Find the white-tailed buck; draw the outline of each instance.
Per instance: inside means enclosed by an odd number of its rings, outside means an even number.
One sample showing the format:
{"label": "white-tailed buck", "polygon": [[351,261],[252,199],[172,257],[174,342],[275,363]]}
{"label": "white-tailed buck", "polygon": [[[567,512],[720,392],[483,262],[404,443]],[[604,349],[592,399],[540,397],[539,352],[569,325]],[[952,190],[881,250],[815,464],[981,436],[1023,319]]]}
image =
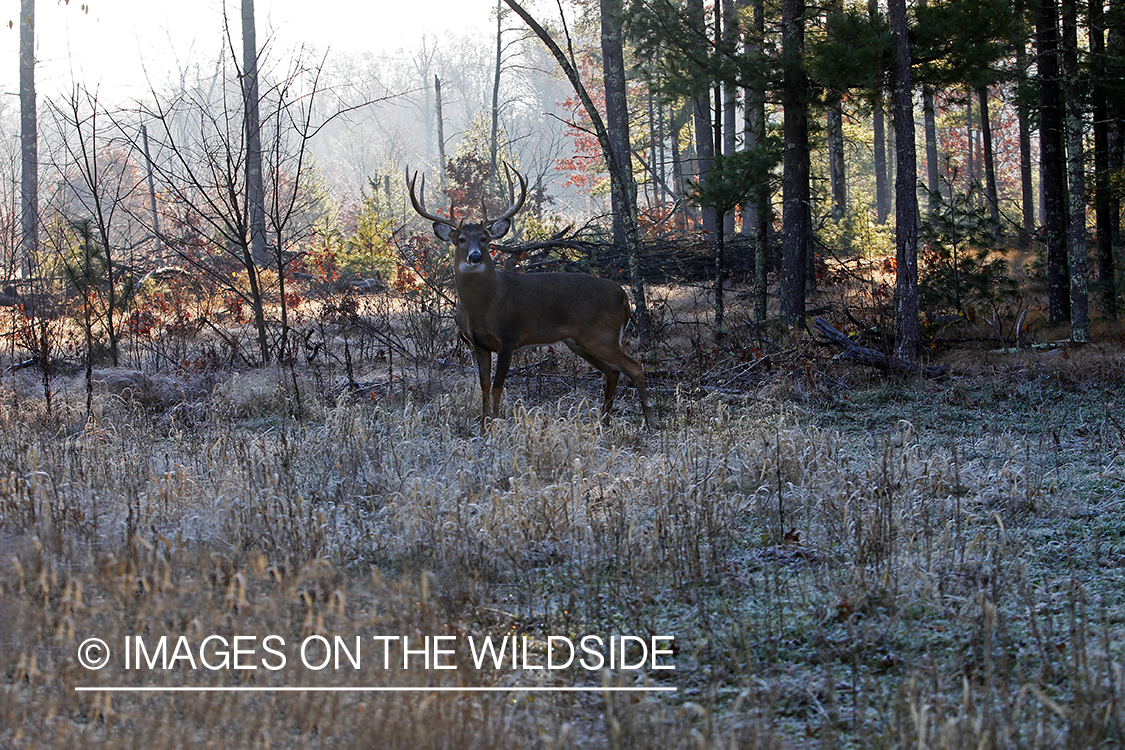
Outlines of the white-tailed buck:
{"label": "white-tailed buck", "polygon": [[[526,197],[526,180],[517,172],[521,194],[500,217],[489,219],[482,208],[482,222],[470,223],[454,219],[452,203],[449,218],[427,212],[415,194],[416,172],[409,186],[412,204],[417,213],[431,221],[437,237],[454,245],[455,286],[458,299],[456,321],[462,338],[472,346],[482,391],[482,424],[498,415],[503,386],[515,349],[561,342],[605,375],[603,419],[610,415],[620,373],[624,372],[636,386],[647,427],[655,427],[641,364],[622,350],[623,332],[632,312],[624,290],[615,282],[581,273],[515,273],[496,269],[489,245],[509,233],[512,217],[521,209]],[[497,353],[496,372],[492,377],[492,353]]]}

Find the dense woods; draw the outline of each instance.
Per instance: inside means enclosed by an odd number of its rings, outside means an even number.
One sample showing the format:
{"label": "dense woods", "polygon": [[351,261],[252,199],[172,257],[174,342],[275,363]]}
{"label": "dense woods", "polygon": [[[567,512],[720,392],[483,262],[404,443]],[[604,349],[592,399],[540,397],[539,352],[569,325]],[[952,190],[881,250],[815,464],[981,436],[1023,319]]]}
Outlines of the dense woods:
{"label": "dense woods", "polygon": [[[433,747],[699,747],[1056,748],[1124,745],[1125,473],[1122,199],[1125,194],[1125,0],[497,0],[478,30],[355,55],[276,43],[252,0],[225,4],[224,32],[127,100],[78,79],[58,90],[36,82],[35,1],[22,0],[9,32],[19,35],[20,94],[0,100],[0,357],[0,746]],[[673,636],[676,670],[468,668],[470,654],[456,650],[460,670],[147,670],[113,661],[101,672],[74,661],[82,639],[170,636],[382,637],[394,631],[413,638],[509,635],[548,660],[553,635]],[[492,252],[502,270],[583,272],[614,280],[629,294],[629,323],[615,285],[593,278],[538,294],[542,317],[595,307],[558,290],[602,290],[619,360],[642,365],[652,405],[629,394],[603,423],[590,404],[611,401],[617,384],[559,345],[501,354],[507,389],[497,418],[491,418],[484,345],[459,337],[451,249],[435,239],[432,218],[449,234],[515,204],[524,177],[527,197]],[[160,692],[200,684],[216,692],[203,696]],[[408,185],[416,185],[428,221],[413,210]]]}

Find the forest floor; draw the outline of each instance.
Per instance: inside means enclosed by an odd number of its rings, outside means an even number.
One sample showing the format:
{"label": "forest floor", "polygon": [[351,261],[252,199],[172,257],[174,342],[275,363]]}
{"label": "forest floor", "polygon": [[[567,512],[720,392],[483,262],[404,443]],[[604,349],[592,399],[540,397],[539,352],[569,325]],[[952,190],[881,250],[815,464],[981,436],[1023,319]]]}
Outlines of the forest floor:
{"label": "forest floor", "polygon": [[[601,383],[569,354],[544,350],[516,361],[502,419],[478,430],[479,395],[463,356],[397,364],[381,360],[347,376],[302,365],[199,376],[99,370],[88,415],[83,376],[57,377],[49,414],[36,371],[19,371],[0,384],[0,747],[783,747],[1093,747],[1125,744],[1125,352],[1117,342],[1011,353],[963,352],[936,358],[952,367],[944,378],[904,381],[837,361],[810,340],[762,356],[726,355],[688,336],[664,343],[648,363],[661,429],[646,432],[631,387],[618,394],[618,412],[604,425],[595,410]],[[520,646],[516,659],[478,663],[483,638]],[[94,636],[105,641],[110,660],[96,671],[79,659],[100,654],[80,647]]]}

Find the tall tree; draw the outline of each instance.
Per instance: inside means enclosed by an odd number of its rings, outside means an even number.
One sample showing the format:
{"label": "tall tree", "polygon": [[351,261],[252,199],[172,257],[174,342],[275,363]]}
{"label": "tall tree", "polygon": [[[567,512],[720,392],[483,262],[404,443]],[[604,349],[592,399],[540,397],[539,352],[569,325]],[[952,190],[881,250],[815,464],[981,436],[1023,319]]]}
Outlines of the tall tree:
{"label": "tall tree", "polygon": [[989,95],[988,85],[980,84],[977,89],[981,126],[981,136],[983,148],[985,179],[985,195],[994,237],[999,234],[1000,223],[999,198],[996,175],[996,168],[994,154],[994,148],[988,99]]}
{"label": "tall tree", "polygon": [[894,59],[892,71],[892,104],[896,149],[896,282],[895,357],[906,362],[914,362],[917,356],[918,335],[917,252],[917,183],[915,132],[913,108],[910,42],[905,0],[888,0],[888,18],[893,41]]}
{"label": "tall tree", "polygon": [[1063,143],[1062,110],[1059,82],[1057,12],[1055,0],[1039,0],[1036,16],[1037,71],[1039,88],[1041,181],[1045,207],[1044,219],[1047,259],[1047,282],[1049,317],[1052,324],[1061,325],[1070,319],[1070,303],[1067,247],[1066,184]]}
{"label": "tall tree", "polygon": [[622,26],[623,12],[621,0],[601,0],[601,42],[605,96],[606,122],[611,152],[607,157],[614,160],[612,167],[620,176],[626,189],[622,192],[611,190],[612,222],[614,243],[620,247],[627,247],[625,214],[629,204],[636,206],[636,185],[632,168],[631,144],[629,129],[629,114],[624,59]]}
{"label": "tall tree", "polygon": [[1021,246],[1027,246],[1035,232],[1035,200],[1031,151],[1030,118],[1030,109],[1027,96],[1023,93],[1028,89],[1027,80],[1028,58],[1026,52],[1026,43],[1022,38],[1016,45],[1017,108],[1021,193],[1021,205],[1022,231],[1020,239]]}
{"label": "tall tree", "polygon": [[[835,219],[842,219],[847,210],[847,191],[845,165],[843,126],[843,91],[828,91],[828,99],[826,131],[827,138],[829,173],[833,207],[832,214]],[[840,13],[841,9],[839,0],[832,0],[829,6],[829,17]]]}
{"label": "tall tree", "polygon": [[1109,109],[1107,101],[1107,72],[1105,42],[1105,21],[1103,0],[1090,0],[1088,5],[1092,87],[1093,119],[1095,211],[1095,225],[1100,293],[1103,313],[1110,318],[1117,318],[1115,268],[1113,249],[1113,225],[1112,190],[1109,162]]}
{"label": "tall tree", "polygon": [[[753,236],[755,261],[754,316],[756,321],[764,321],[767,315],[768,294],[767,279],[768,237],[772,216],[770,182],[767,178],[757,182],[748,200],[743,203],[743,234]],[[753,79],[744,89],[744,142],[746,151],[767,150],[766,83],[764,76]],[[752,13],[753,29],[744,35],[744,57],[752,60],[761,56],[764,48],[765,26],[764,0],[752,0]]]}
{"label": "tall tree", "polygon": [[[697,180],[701,182],[706,181],[715,153],[715,148],[709,86],[706,82],[700,81],[701,90],[697,90],[691,98],[693,124],[695,137],[696,167]],[[707,27],[703,0],[687,0],[687,10],[691,28],[700,30],[704,47],[707,43]],[[703,230],[714,237],[717,227],[717,215],[713,206],[701,206]]]}
{"label": "tall tree", "polygon": [[785,144],[783,167],[783,238],[780,312],[783,319],[793,326],[804,315],[810,227],[809,223],[810,183],[808,116],[808,77],[803,65],[806,0],[782,0],[782,76],[783,135]]}
{"label": "tall tree", "polygon": [[1070,278],[1071,339],[1083,343],[1090,341],[1088,305],[1088,272],[1087,263],[1085,165],[1082,105],[1079,83],[1077,28],[1077,0],[1062,0],[1063,20],[1062,51],[1063,88],[1065,103],[1065,130],[1067,147],[1068,199],[1068,236],[1067,240]]}
{"label": "tall tree", "polygon": [[[873,112],[873,153],[876,189],[876,207],[877,223],[884,224],[889,214],[890,202],[890,192],[888,184],[886,148],[885,119],[883,104],[883,91],[877,83],[871,93]],[[868,14],[873,24],[879,23],[881,14],[878,0],[868,0]]]}
{"label": "tall tree", "polygon": [[[270,260],[266,249],[264,195],[260,117],[259,106],[258,57],[256,37],[254,0],[242,0],[242,22],[243,62],[242,79],[247,153],[246,158],[246,200],[249,217],[252,256],[256,264],[263,265]],[[269,351],[264,338],[260,343],[264,352]],[[264,325],[259,330],[264,331]]]}
{"label": "tall tree", "polygon": [[38,152],[35,80],[35,60],[34,27],[35,9],[34,0],[21,0],[19,66],[21,122],[21,215],[22,247],[28,278],[34,278],[36,271],[36,258],[38,250]]}

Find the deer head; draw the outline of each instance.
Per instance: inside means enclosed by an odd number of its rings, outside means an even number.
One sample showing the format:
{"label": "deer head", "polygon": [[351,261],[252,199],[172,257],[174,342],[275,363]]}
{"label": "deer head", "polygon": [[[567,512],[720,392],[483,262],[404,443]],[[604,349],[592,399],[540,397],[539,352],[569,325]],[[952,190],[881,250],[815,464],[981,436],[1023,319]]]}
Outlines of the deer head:
{"label": "deer head", "polygon": [[[519,199],[511,202],[507,210],[497,218],[489,219],[483,201],[481,208],[482,222],[465,224],[463,219],[457,220],[454,215],[452,199],[448,218],[427,212],[415,193],[416,173],[409,186],[410,198],[416,213],[433,222],[434,233],[441,239],[455,245],[455,269],[462,273],[480,270],[493,265],[489,247],[492,242],[505,236],[510,229],[512,217],[521,210],[526,199],[527,185],[522,175],[516,172],[520,185]],[[509,188],[512,184],[510,168],[504,165],[508,173]],[[423,175],[422,189],[424,194],[425,180]]]}

